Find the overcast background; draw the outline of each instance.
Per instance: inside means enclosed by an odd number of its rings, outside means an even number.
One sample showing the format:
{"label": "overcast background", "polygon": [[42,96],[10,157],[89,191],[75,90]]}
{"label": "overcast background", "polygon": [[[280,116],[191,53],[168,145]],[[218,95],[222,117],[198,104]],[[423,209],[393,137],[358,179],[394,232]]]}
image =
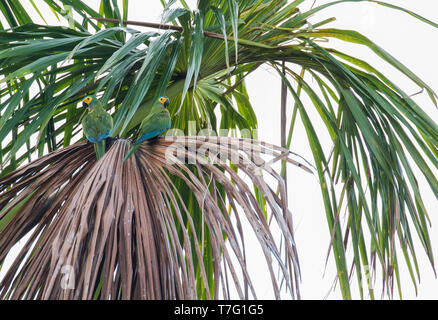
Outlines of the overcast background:
{"label": "overcast background", "polygon": [[[438,91],[438,29],[423,23],[407,14],[370,3],[348,3],[334,6],[320,12],[314,18],[315,22],[333,16],[338,20],[326,26],[347,29],[353,29],[363,34],[397,58],[434,89]],[[325,263],[330,237],[319,187],[316,181],[300,171],[289,166],[288,184],[289,192],[289,204],[294,216],[295,238],[298,247],[302,276],[301,294],[304,299],[323,299],[329,291],[328,299],[342,298],[338,289],[334,292],[329,292],[335,275],[334,261],[331,256],[325,270]],[[259,136],[261,140],[276,143],[280,142],[280,77],[266,67],[264,71],[257,71],[248,77],[247,84],[252,103],[259,118]],[[416,246],[421,275],[421,281],[417,297],[406,267],[401,267],[403,299],[438,299],[438,283],[422,247]],[[329,43],[338,49],[360,57],[368,62],[392,80],[409,94],[417,93],[420,89],[396,70],[385,63],[368,49],[359,45],[348,45],[338,40],[334,40]],[[438,203],[421,176],[417,175],[419,182],[432,223],[431,238],[435,258],[438,257]],[[433,21],[438,23],[438,2],[427,0],[389,0],[385,2],[409,9]],[[312,160],[303,127],[300,125],[295,133],[290,149]],[[427,93],[414,96],[415,101],[437,122],[438,112],[428,98]],[[378,299],[381,286],[378,280],[375,286],[375,295]],[[359,298],[358,291],[353,289],[353,298]],[[265,278],[266,292],[268,292],[269,279]],[[399,250],[399,263],[405,263]],[[331,1],[317,1],[316,6]],[[312,104],[308,103],[308,109],[312,110]],[[393,298],[399,298],[396,290]],[[313,1],[307,1],[307,5],[311,5]],[[331,142],[327,136],[327,145]],[[316,112],[311,113],[317,118]],[[288,102],[292,101],[288,95]],[[353,276],[352,281],[357,281]]]}
{"label": "overcast background", "polygon": [[[438,70],[438,30],[404,13],[370,3],[348,3],[334,6],[319,13],[312,21],[319,21],[334,16],[337,20],[327,26],[331,27],[353,29],[363,34],[392,54],[438,92],[438,82],[436,74]],[[339,288],[330,291],[336,272],[332,256],[325,265],[330,236],[318,183],[314,177],[297,168],[288,166],[289,205],[293,215],[295,230],[295,239],[297,244],[302,274],[301,293],[303,299],[341,299]],[[259,120],[259,138],[265,142],[280,144],[280,78],[273,70],[266,66],[248,76],[247,85],[251,101]],[[421,281],[417,297],[406,268],[401,267],[403,299],[438,299],[438,282],[422,248],[417,245],[417,252],[421,274]],[[360,57],[375,67],[408,93],[412,94],[420,90],[415,85],[393,68],[384,63],[367,48],[334,40],[329,43],[338,49]],[[246,241],[250,271],[254,280],[259,299],[273,299],[270,279],[266,269],[260,264],[261,254],[257,242],[250,232]],[[162,9],[161,1],[130,0],[128,19],[133,20],[159,22]],[[409,9],[433,21],[438,23],[438,2],[429,0],[387,0],[386,2]],[[424,182],[421,176],[418,176],[421,190],[432,221],[431,238],[435,258],[438,258],[438,222],[437,201]],[[304,156],[308,159],[312,159],[303,127],[299,124],[294,133],[291,150]],[[415,95],[415,101],[438,123],[438,112],[428,98],[426,93]],[[34,1],[43,12],[49,9],[41,0]],[[94,8],[98,8],[100,0],[84,1]],[[381,285],[377,276],[375,296],[379,298]],[[289,117],[293,106],[293,100],[288,95]],[[313,1],[309,0],[301,7],[303,11],[311,6]],[[353,298],[359,298],[358,292],[353,284]],[[56,19],[46,19],[49,24],[60,24]],[[22,1],[23,5],[28,6],[30,14],[34,13],[27,1]],[[309,103],[310,115],[319,116],[312,110],[313,106]],[[402,253],[398,253],[400,264],[404,263]],[[315,6],[330,2],[317,0]],[[186,1],[194,8],[196,1]],[[326,146],[331,144],[327,134]],[[399,298],[396,290],[393,298]],[[341,223],[345,220],[341,214]],[[357,280],[354,275],[353,283]]]}
{"label": "overcast background", "polygon": [[[333,6],[320,12],[314,18],[315,22],[333,16],[338,20],[326,26],[355,30],[366,36],[393,55],[406,66],[413,71],[436,91],[438,90],[438,29],[421,22],[407,14],[371,3],[348,3]],[[297,244],[302,274],[301,294],[303,299],[340,299],[339,287],[334,292],[330,291],[336,270],[331,256],[325,269],[325,264],[330,237],[318,183],[300,171],[289,166],[288,182],[289,194],[289,205],[294,215],[295,239]],[[266,67],[264,71],[257,71],[248,77],[247,84],[252,103],[259,118],[259,136],[261,140],[276,143],[280,142],[280,77]],[[400,251],[398,255],[401,269],[403,299],[438,299],[438,283],[422,247],[417,245],[417,255],[419,262],[421,281],[416,295]],[[409,94],[418,92],[419,88],[396,70],[385,63],[368,49],[359,45],[346,44],[338,40],[332,40],[330,45],[364,59],[388,77]],[[438,257],[438,203],[422,177],[417,175],[426,206],[429,212],[432,225],[430,234],[435,258]],[[427,0],[387,0],[386,2],[409,9],[433,21],[438,23],[438,2]],[[300,125],[295,133],[290,149],[312,160],[303,127]],[[428,98],[427,93],[412,97],[434,120],[438,122],[438,111]],[[380,298],[381,282],[375,281],[375,297]],[[269,279],[265,277],[265,293],[269,292]],[[352,293],[354,298],[360,298],[355,285]],[[316,6],[332,1],[316,1]],[[310,6],[313,2],[307,0],[306,4]],[[396,288],[394,298],[398,298]],[[312,110],[312,105],[308,103],[309,109]],[[292,101],[288,95],[288,102]],[[353,276],[352,281],[357,281]]]}

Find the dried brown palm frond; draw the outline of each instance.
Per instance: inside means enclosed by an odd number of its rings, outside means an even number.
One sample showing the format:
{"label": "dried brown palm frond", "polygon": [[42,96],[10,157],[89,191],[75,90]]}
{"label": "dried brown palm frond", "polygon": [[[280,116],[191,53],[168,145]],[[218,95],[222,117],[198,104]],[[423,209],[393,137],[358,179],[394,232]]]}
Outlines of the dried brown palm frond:
{"label": "dried brown palm frond", "polygon": [[[0,179],[0,264],[4,262],[12,247],[26,236],[27,240],[0,283],[0,297],[5,299],[167,299],[230,298],[230,286],[234,286],[240,298],[256,298],[245,255],[245,240],[242,223],[246,219],[257,237],[270,272],[274,291],[279,298],[280,281],[285,283],[293,297],[299,297],[299,265],[293,234],[292,216],[287,207],[287,196],[282,179],[271,167],[272,163],[286,159],[295,164],[307,168],[290,159],[288,151],[252,140],[233,138],[166,137],[142,146],[127,162],[121,162],[131,145],[129,140],[114,140],[101,160],[96,162],[92,145],[82,142],[49,154]],[[246,174],[263,197],[282,233],[282,252],[279,241],[272,235],[262,207],[250,187],[242,178]],[[201,217],[194,217],[177,182],[182,182],[190,191],[202,213]],[[278,195],[263,179],[263,171],[278,180],[280,191]],[[279,265],[281,278],[275,276],[274,265]],[[230,161],[238,168],[239,174],[228,165]]]}

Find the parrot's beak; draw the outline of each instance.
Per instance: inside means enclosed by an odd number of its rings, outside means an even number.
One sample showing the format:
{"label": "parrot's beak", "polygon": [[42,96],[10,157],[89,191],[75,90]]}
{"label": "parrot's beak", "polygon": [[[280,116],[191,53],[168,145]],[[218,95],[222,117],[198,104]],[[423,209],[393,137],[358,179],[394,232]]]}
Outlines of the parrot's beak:
{"label": "parrot's beak", "polygon": [[84,108],[88,108],[90,106],[84,101],[82,101],[82,105]]}
{"label": "parrot's beak", "polygon": [[167,99],[164,103],[163,105],[165,109],[166,108],[167,108],[170,103],[169,99]]}

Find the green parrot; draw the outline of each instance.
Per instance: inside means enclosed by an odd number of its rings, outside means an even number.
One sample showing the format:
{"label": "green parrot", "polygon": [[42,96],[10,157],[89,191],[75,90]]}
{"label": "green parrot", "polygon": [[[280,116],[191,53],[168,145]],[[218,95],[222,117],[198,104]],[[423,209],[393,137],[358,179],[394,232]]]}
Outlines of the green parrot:
{"label": "green parrot", "polygon": [[165,97],[160,97],[157,103],[152,106],[151,110],[141,123],[137,134],[138,138],[132,147],[128,152],[123,160],[123,162],[127,160],[139,147],[141,143],[146,140],[152,139],[158,136],[162,133],[169,129],[171,125],[171,121],[169,111],[165,108],[167,108],[170,102],[169,98]]}
{"label": "green parrot", "polygon": [[93,143],[96,154],[98,160],[104,155],[105,151],[105,140],[109,135],[113,127],[113,120],[110,114],[107,113],[96,96],[92,95],[87,95],[82,101],[83,107],[86,107],[88,109],[88,113],[84,117],[82,121],[82,125],[85,135],[89,141]]}

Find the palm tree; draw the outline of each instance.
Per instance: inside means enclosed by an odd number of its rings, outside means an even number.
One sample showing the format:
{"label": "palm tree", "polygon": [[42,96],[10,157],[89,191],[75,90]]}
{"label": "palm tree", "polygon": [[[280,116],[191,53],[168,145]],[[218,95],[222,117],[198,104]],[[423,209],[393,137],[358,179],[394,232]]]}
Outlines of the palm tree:
{"label": "palm tree", "polygon": [[[400,265],[406,266],[415,287],[421,274],[414,247],[420,244],[434,266],[427,215],[414,171],[420,171],[437,197],[438,182],[432,170],[438,167],[438,126],[397,84],[367,62],[328,46],[328,38],[364,45],[423,89],[435,105],[437,96],[432,89],[393,56],[358,32],[328,27],[333,18],[311,23],[323,10],[336,4],[366,0],[340,0],[302,10],[309,1],[263,0],[200,0],[193,9],[184,0],[163,2],[162,22],[128,20],[128,2],[102,0],[96,11],[80,0],[44,0],[51,13],[41,12],[32,0],[34,14],[55,16],[68,22],[70,28],[35,24],[19,1],[3,1],[0,8],[7,25],[0,25],[0,113],[1,166],[0,183],[0,263],[4,262],[12,247],[22,239],[27,240],[0,283],[0,297],[12,299],[190,299],[230,298],[232,285],[240,298],[258,298],[247,268],[242,220],[247,220],[262,249],[270,273],[276,298],[284,286],[292,298],[299,298],[300,267],[284,180],[288,161],[316,176],[320,185],[340,290],[344,299],[351,298],[350,282],[354,273],[361,298],[374,298],[372,280],[379,267],[383,276],[383,289],[392,298],[395,282],[401,296]],[[244,78],[262,66],[269,66],[282,78],[282,103],[281,148],[257,141],[256,128],[261,115],[254,114]],[[80,121],[84,111],[76,105],[87,94],[96,94],[115,120],[104,158],[96,162],[91,144],[84,139]],[[172,126],[180,132],[144,146],[123,165],[122,161],[140,123],[158,97],[165,94],[171,99]],[[313,156],[312,165],[288,151],[297,121],[303,124]],[[321,120],[333,145],[327,153],[314,125]],[[406,9],[382,2],[371,1],[409,14],[430,25],[438,25]],[[271,222],[276,221],[282,239],[273,236]],[[271,165],[279,160],[282,164],[280,174],[273,170]],[[293,97],[293,105],[287,110],[286,91]],[[308,111],[313,107],[321,118],[313,120]],[[276,180],[274,187],[263,179],[267,174]],[[348,217],[344,223],[339,216],[345,209]],[[345,253],[349,247],[354,252],[350,260]],[[147,32],[137,30],[136,26],[150,27]],[[222,129],[221,138],[210,136]],[[292,118],[287,131],[286,114]]]}

